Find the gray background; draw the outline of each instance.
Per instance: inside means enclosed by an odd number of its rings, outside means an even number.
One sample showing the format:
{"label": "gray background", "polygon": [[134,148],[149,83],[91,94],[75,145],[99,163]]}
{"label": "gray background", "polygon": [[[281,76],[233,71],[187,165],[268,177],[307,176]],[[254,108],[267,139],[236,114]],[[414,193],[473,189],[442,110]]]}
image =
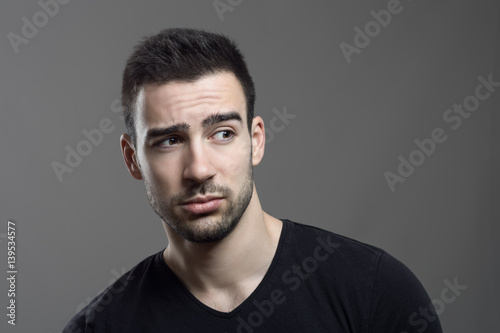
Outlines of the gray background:
{"label": "gray background", "polygon": [[[473,93],[480,75],[500,81],[499,2],[491,0],[401,0],[403,10],[348,63],[339,46],[342,41],[353,45],[355,30],[373,19],[369,11],[385,9],[389,0],[363,1],[232,1],[232,11],[225,12],[221,21],[211,1],[69,1],[16,53],[6,35],[10,32],[21,35],[22,17],[32,18],[41,8],[37,1],[7,1],[0,5],[1,58],[0,87],[1,211],[0,266],[6,275],[6,221],[17,221],[18,271],[17,326],[8,325],[4,311],[0,325],[1,332],[60,332],[69,319],[114,278],[167,244],[161,223],[149,206],[142,183],[129,177],[119,149],[119,135],[125,130],[119,113],[113,112],[112,103],[119,98],[123,65],[133,46],[143,36],[168,27],[196,27],[227,34],[238,42],[246,57],[257,88],[256,112],[268,125],[278,109],[297,116],[267,139],[265,160],[255,170],[256,185],[264,208],[271,215],[321,227],[382,248],[404,262],[419,277],[432,299],[440,299],[445,279],[469,286],[453,303],[447,304],[440,316],[445,332],[493,332],[499,328],[499,160],[498,137],[500,88],[454,131],[442,119],[444,111]],[[416,148],[413,140],[428,138],[435,127],[441,127],[449,137],[392,193],[383,175],[387,171],[397,173],[398,155],[406,157]],[[60,183],[50,163],[64,163],[67,145],[74,149],[85,138],[81,131],[95,129],[103,118],[109,118],[115,127],[71,173],[65,173]],[[8,302],[6,279],[0,279],[0,297],[3,310]]]}

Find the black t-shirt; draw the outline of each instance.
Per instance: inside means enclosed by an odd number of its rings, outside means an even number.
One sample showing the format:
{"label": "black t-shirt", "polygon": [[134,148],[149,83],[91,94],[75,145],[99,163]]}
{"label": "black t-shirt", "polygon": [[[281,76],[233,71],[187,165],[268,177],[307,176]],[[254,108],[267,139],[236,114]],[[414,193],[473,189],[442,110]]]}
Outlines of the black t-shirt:
{"label": "black t-shirt", "polygon": [[355,332],[378,333],[442,332],[439,321],[427,293],[413,273],[404,265],[381,249],[317,228],[282,219],[283,227],[275,256],[261,283],[245,301],[229,313],[217,311],[198,301],[188,290],[164,262],[161,251],[145,259],[106,289],[68,323],[63,332],[67,333],[88,332],[236,332],[240,333],[263,332]]}

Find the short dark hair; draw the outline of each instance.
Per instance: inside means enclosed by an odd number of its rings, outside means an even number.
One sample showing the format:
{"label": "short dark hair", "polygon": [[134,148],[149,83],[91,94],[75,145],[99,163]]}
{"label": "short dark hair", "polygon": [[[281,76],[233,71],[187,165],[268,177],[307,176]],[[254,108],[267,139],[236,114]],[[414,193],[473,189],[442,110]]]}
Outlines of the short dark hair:
{"label": "short dark hair", "polygon": [[127,131],[135,146],[136,142],[136,136],[134,122],[134,111],[136,100],[141,88],[146,84],[163,84],[173,81],[181,81],[192,82],[206,75],[225,71],[232,72],[239,81],[242,86],[246,101],[248,130],[251,131],[251,126],[254,115],[255,93],[254,83],[249,73],[243,56],[235,42],[223,35],[200,30],[184,28],[174,28],[163,30],[157,34],[146,37],[136,46],[133,53],[128,59],[124,70],[122,84],[122,101]]}

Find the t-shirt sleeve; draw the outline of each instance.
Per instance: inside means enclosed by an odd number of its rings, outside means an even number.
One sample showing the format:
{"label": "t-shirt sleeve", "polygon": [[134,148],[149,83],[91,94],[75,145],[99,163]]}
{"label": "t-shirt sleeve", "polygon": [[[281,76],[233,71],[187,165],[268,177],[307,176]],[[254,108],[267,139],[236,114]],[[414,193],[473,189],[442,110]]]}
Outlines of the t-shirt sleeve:
{"label": "t-shirt sleeve", "polygon": [[379,259],[373,286],[370,316],[370,333],[377,333],[381,332],[388,333],[442,333],[440,322],[435,310],[427,293],[422,285],[415,275],[403,264],[399,261],[385,252],[383,252]]}

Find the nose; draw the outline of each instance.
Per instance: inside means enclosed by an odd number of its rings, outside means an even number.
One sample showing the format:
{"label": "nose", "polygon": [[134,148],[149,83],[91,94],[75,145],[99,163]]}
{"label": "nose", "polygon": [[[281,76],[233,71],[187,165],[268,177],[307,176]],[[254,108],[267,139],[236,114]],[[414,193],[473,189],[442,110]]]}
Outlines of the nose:
{"label": "nose", "polygon": [[214,166],[211,161],[211,157],[205,146],[201,143],[198,144],[192,143],[186,151],[185,163],[183,173],[183,179],[193,181],[198,183],[202,183],[206,181],[215,175],[216,171]]}

